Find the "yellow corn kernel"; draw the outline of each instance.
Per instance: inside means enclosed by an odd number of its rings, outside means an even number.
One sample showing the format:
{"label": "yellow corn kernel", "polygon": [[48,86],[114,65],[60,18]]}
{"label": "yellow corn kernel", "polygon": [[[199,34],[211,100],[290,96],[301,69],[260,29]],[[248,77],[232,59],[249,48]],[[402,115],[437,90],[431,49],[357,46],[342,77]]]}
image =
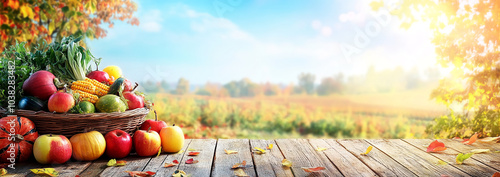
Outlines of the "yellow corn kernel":
{"label": "yellow corn kernel", "polygon": [[95,103],[97,102],[98,98],[98,96],[79,90],[73,90],[74,92],[79,93],[79,101],[88,101],[94,104]]}
{"label": "yellow corn kernel", "polygon": [[96,92],[96,86],[87,81],[77,81],[72,83],[71,88],[73,90],[80,90],[88,93],[93,94]]}
{"label": "yellow corn kernel", "polygon": [[106,85],[94,79],[92,79],[86,78],[85,81],[87,81],[91,83],[98,88],[100,88],[107,93],[109,90],[109,86]]}

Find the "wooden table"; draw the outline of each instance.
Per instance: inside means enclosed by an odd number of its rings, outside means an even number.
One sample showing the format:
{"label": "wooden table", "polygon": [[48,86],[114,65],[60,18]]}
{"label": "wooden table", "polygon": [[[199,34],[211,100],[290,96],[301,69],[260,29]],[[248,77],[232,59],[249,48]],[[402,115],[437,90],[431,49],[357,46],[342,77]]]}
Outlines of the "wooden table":
{"label": "wooden table", "polygon": [[[35,176],[28,169],[53,167],[60,172],[60,176],[73,176],[78,175],[82,177],[105,176],[129,176],[123,171],[151,171],[156,172],[156,176],[170,176],[177,168],[194,177],[201,176],[215,176],[219,177],[234,176],[234,171],[230,168],[235,164],[245,160],[247,164],[244,170],[249,176],[361,176],[445,176],[482,176],[489,177],[500,170],[500,153],[494,152],[500,150],[500,143],[492,144],[485,144],[475,143],[471,145],[465,145],[455,140],[440,140],[449,148],[441,153],[425,153],[426,148],[434,140],[428,139],[392,139],[388,140],[376,139],[370,140],[302,139],[254,140],[242,139],[194,139],[186,141],[183,152],[175,154],[162,154],[158,157],[140,157],[133,155],[121,160],[126,160],[128,165],[120,167],[107,167],[106,164],[109,158],[105,157],[92,162],[71,162],[61,165],[40,165],[33,160],[28,163],[16,164],[16,170],[8,169],[8,174],[14,174],[14,176]],[[468,153],[473,149],[490,149],[493,153],[475,154],[461,165],[455,164],[455,158],[458,153]],[[251,153],[251,149],[255,147],[264,148],[273,143],[273,148],[264,154]],[[319,166],[327,168],[321,172],[309,173],[303,171],[301,167],[319,167]],[[167,168],[163,167],[164,163],[171,162],[176,159],[181,163],[177,166]],[[293,163],[291,168],[283,167],[281,161],[285,158]],[[367,156],[359,155],[372,145],[373,149]],[[186,164],[185,161],[191,157],[200,162],[193,164]],[[199,156],[188,156],[188,152],[193,150],[200,151]],[[237,154],[226,154],[223,150],[236,150]],[[439,159],[450,163],[446,165],[438,164]],[[323,151],[316,151],[317,147],[328,148]]]}

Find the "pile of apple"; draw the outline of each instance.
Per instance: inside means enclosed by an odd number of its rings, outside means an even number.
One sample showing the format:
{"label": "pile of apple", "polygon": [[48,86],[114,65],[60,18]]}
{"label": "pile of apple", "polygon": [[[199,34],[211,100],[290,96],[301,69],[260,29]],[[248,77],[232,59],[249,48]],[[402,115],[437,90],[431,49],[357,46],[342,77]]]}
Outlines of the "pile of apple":
{"label": "pile of apple", "polygon": [[164,121],[150,120],[146,120],[141,126],[141,128],[134,133],[132,138],[128,133],[121,130],[114,130],[109,132],[104,136],[100,133],[96,131],[92,131],[84,133],[76,134],[69,139],[62,135],[54,135],[50,134],[39,136],[35,141],[33,147],[33,153],[37,161],[42,164],[61,164],[66,162],[72,157],[78,161],[90,161],[98,159],[105,153],[110,158],[123,158],[129,155],[134,147],[136,153],[140,156],[152,156],[157,154],[161,151],[169,153],[175,153],[181,150],[184,144],[184,135],[181,128],[177,126],[168,126]]}

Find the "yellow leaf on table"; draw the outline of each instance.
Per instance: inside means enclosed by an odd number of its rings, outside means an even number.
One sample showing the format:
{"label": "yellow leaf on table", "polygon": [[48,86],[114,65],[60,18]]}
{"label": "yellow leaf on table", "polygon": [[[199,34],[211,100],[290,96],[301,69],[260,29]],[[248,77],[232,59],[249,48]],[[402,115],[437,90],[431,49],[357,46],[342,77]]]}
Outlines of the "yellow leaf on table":
{"label": "yellow leaf on table", "polygon": [[470,158],[473,154],[474,153],[469,153],[465,154],[459,153],[456,158],[457,165],[458,163],[459,165],[463,163],[466,159]]}
{"label": "yellow leaf on table", "polygon": [[265,148],[271,150],[273,148],[273,144],[270,144]]}
{"label": "yellow leaf on table", "polygon": [[470,151],[472,152],[471,153],[477,154],[482,153],[491,153],[490,149],[474,149]]}
{"label": "yellow leaf on table", "polygon": [[364,153],[359,154],[362,155],[366,155],[371,151],[373,147],[371,146],[369,146]]}
{"label": "yellow leaf on table", "polygon": [[188,175],[182,170],[176,170],[172,175],[172,177],[184,177]]}
{"label": "yellow leaf on table", "polygon": [[319,152],[326,150],[327,150],[327,148],[319,147],[315,150]]}
{"label": "yellow leaf on table", "polygon": [[60,175],[59,174],[59,172],[53,168],[41,168],[39,169],[30,169],[33,173],[41,175],[56,176]]}
{"label": "yellow leaf on table", "polygon": [[258,154],[264,154],[267,152],[265,150],[258,147],[254,147],[255,150],[253,151],[256,152]]}
{"label": "yellow leaf on table", "polygon": [[291,167],[292,166],[292,162],[286,159],[283,159],[282,161],[282,165],[287,167]]}
{"label": "yellow leaf on table", "polygon": [[1,168],[0,171],[0,176],[3,176],[7,174],[7,170],[5,168]]}
{"label": "yellow leaf on table", "polygon": [[234,174],[239,177],[245,177],[249,176],[249,175],[245,173],[243,169],[239,168],[240,169],[234,170]]}
{"label": "yellow leaf on table", "polygon": [[438,160],[437,165],[446,165],[449,163],[442,160]]}
{"label": "yellow leaf on table", "polygon": [[110,159],[107,164],[108,167],[117,166],[122,166],[126,165],[126,161],[123,160],[119,161],[115,160],[117,159]]}
{"label": "yellow leaf on table", "polygon": [[156,157],[157,157],[161,154],[162,150],[162,147],[160,146],[159,150]]}
{"label": "yellow leaf on table", "polygon": [[238,152],[239,151],[229,150],[224,150],[226,154],[237,154]]}
{"label": "yellow leaf on table", "polygon": [[175,154],[180,154],[184,152],[184,150],[180,150],[180,151]]}

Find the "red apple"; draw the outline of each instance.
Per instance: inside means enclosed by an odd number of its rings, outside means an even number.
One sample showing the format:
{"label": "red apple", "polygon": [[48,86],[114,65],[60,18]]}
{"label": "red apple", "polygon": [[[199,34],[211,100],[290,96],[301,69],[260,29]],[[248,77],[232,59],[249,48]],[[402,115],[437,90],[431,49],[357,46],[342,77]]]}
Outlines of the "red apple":
{"label": "red apple", "polygon": [[144,106],[144,101],[143,97],[139,96],[132,92],[126,91],[128,92],[123,92],[123,96],[127,101],[128,106],[128,110],[132,110],[138,108],[143,108]]}
{"label": "red apple", "polygon": [[106,145],[106,155],[111,158],[123,158],[129,155],[132,148],[132,139],[129,134],[121,130],[117,129],[109,132],[105,135]]}
{"label": "red apple", "polygon": [[103,71],[101,71],[95,70],[97,71],[93,71],[86,75],[88,76],[85,77],[92,79],[94,79],[102,83],[104,83],[109,84],[110,78],[109,74]]}
{"label": "red apple", "polygon": [[75,104],[75,101],[72,95],[68,93],[62,92],[59,92],[55,93],[51,96],[50,97],[48,101],[48,108],[50,112],[65,113],[71,109]]}
{"label": "red apple", "polygon": [[123,89],[124,93],[126,91],[131,91],[135,88],[134,87],[131,81],[127,79],[125,79],[124,84],[124,91]]}
{"label": "red apple", "polygon": [[29,95],[34,96],[42,100],[47,100],[51,95],[57,91],[57,89],[54,83],[55,76],[51,73],[47,71],[43,70],[41,70],[32,74],[29,78],[24,81],[22,88],[23,90],[25,95]]}
{"label": "red apple", "polygon": [[66,137],[62,135],[56,135],[49,134],[43,135],[38,137],[35,141],[33,147],[33,153],[35,158],[39,163],[44,164],[60,164],[64,163],[70,159],[72,154],[72,145],[70,141]]}
{"label": "red apple", "polygon": [[148,130],[150,127],[152,131],[156,131],[158,133],[160,132],[162,128],[167,127],[167,124],[163,121],[158,121],[157,115],[156,111],[154,111],[155,115],[155,120],[149,119],[147,120],[141,125],[140,130]]}
{"label": "red apple", "polygon": [[133,143],[138,156],[151,156],[155,155],[159,152],[161,145],[161,139],[159,135],[156,131],[148,130],[149,131],[141,130],[137,130],[134,134],[133,139]]}

